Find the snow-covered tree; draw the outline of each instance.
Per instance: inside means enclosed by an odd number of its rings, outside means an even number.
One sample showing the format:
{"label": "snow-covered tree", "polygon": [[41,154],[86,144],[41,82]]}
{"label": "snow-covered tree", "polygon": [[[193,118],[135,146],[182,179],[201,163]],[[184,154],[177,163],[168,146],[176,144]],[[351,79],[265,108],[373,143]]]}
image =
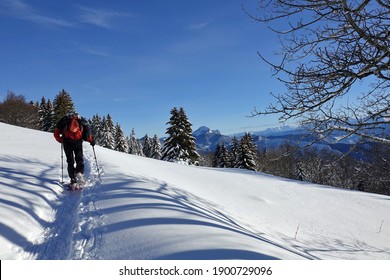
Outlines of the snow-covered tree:
{"label": "snow-covered tree", "polygon": [[144,155],[142,149],[142,144],[136,139],[135,134],[134,127],[131,132],[130,136],[128,140],[128,153],[134,155],[142,156]]}
{"label": "snow-covered tree", "polygon": [[254,142],[252,137],[250,133],[246,133],[242,138],[240,142],[238,153],[238,157],[236,163],[236,168],[246,169],[253,170],[257,170],[257,166],[258,152],[256,144]]}
{"label": "snow-covered tree", "polygon": [[119,123],[116,123],[115,130],[115,150],[121,152],[128,152],[128,144],[125,138],[123,131],[120,126]]}
{"label": "snow-covered tree", "polygon": [[56,125],[55,119],[54,108],[53,104],[50,99],[48,99],[46,109],[46,111],[47,109],[45,118],[46,120],[46,124],[48,127],[48,131],[53,132],[54,132],[55,129],[57,124]]}
{"label": "snow-covered tree", "polygon": [[128,139],[128,153],[131,154],[137,154],[137,141],[135,137],[135,133],[134,128],[133,128]]}
{"label": "snow-covered tree", "polygon": [[149,157],[156,159],[161,159],[162,156],[161,145],[160,141],[157,135],[158,134],[155,134],[152,140],[151,152],[151,156]]}
{"label": "snow-covered tree", "polygon": [[54,110],[53,105],[50,100],[50,98],[46,103],[46,101],[45,97],[42,97],[41,102],[39,105],[39,109],[38,111],[39,115],[39,119],[40,129],[43,131],[50,131],[50,132],[54,131],[56,124],[54,120]]}
{"label": "snow-covered tree", "polygon": [[114,149],[115,147],[115,129],[113,121],[109,113],[106,117],[104,122],[103,125],[102,137],[101,142],[102,147],[104,147],[110,149]]}
{"label": "snow-covered tree", "polygon": [[42,97],[41,102],[39,106],[38,112],[39,116],[39,125],[41,130],[44,131],[48,131],[48,128],[46,124],[45,126],[45,114],[47,110],[47,103],[45,97]]}
{"label": "snow-covered tree", "polygon": [[149,134],[146,134],[143,141],[143,153],[145,157],[149,157],[149,158],[151,157],[152,149],[152,141],[148,135]]}
{"label": "snow-covered tree", "polygon": [[95,114],[90,121],[91,134],[93,135],[95,142],[98,145],[102,145],[103,126],[103,122],[104,123],[100,116],[97,114]]}
{"label": "snow-covered tree", "polygon": [[219,163],[221,151],[221,145],[219,142],[216,147],[216,149],[214,153],[212,165],[214,167],[219,167]]}
{"label": "snow-covered tree", "polygon": [[189,121],[187,117],[183,108],[177,109],[176,107],[171,110],[171,116],[170,120],[167,124],[171,125],[167,129],[166,134],[169,135],[164,142],[162,150],[163,155],[162,160],[177,162],[175,161],[182,162],[189,164],[197,164],[199,159],[199,155],[196,150],[195,139],[192,134],[192,125]]}
{"label": "snow-covered tree", "polygon": [[231,162],[230,164],[231,158],[230,160],[230,155],[229,151],[224,143],[218,143],[214,156],[213,165],[215,167],[221,168],[225,168],[230,167]]}
{"label": "snow-covered tree", "polygon": [[230,167],[236,168],[238,164],[237,165],[239,149],[240,144],[236,136],[234,136],[231,142],[230,152]]}

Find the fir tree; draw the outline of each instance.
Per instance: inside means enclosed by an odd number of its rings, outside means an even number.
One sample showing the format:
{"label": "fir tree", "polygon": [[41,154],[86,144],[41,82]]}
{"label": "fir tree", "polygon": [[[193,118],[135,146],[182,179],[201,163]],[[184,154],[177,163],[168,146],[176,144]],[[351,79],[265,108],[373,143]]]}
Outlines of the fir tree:
{"label": "fir tree", "polygon": [[214,154],[213,163],[213,167],[224,168],[230,167],[231,166],[230,159],[230,155],[228,150],[224,143],[218,143]]}
{"label": "fir tree", "polygon": [[144,156],[149,157],[150,159],[152,152],[152,141],[148,135],[149,134],[146,134],[143,141],[143,152]]}
{"label": "fir tree", "polygon": [[150,157],[156,159],[160,160],[162,156],[161,145],[160,141],[157,135],[155,134],[152,140],[151,155]]}
{"label": "fir tree", "polygon": [[237,168],[238,166],[238,156],[240,144],[236,136],[234,136],[231,142],[230,155],[230,167]]}
{"label": "fir tree", "polygon": [[97,114],[95,114],[90,121],[91,133],[93,135],[95,142],[97,145],[101,145],[102,141],[103,127],[103,121],[99,115]]}
{"label": "fir tree", "polygon": [[218,163],[218,167],[223,168],[227,168],[231,166],[230,163],[230,155],[228,150],[225,144],[223,142],[221,145],[219,158]]}
{"label": "fir tree", "polygon": [[45,119],[45,124],[48,128],[48,131],[53,132],[54,132],[55,129],[57,124],[55,121],[54,107],[53,104],[49,98],[46,105],[46,113],[44,117]]}
{"label": "fir tree", "polygon": [[41,102],[38,106],[39,122],[39,126],[42,131],[50,131],[50,132],[54,131],[55,126],[56,124],[54,120],[54,109],[50,99],[46,102],[46,101],[45,97],[42,97]]}
{"label": "fir tree", "polygon": [[136,141],[134,128],[133,128],[130,134],[130,136],[128,140],[128,153],[131,154],[135,155],[137,152],[137,145]]}
{"label": "fir tree", "polygon": [[246,133],[242,138],[240,142],[240,144],[238,152],[238,159],[236,163],[236,167],[239,168],[243,169],[256,170],[257,166],[256,161],[257,163],[258,155],[257,146],[256,146],[250,133]]}
{"label": "fir tree", "polygon": [[214,167],[219,167],[219,163],[221,152],[221,145],[219,142],[216,147],[216,149],[214,153],[212,165]]}
{"label": "fir tree", "polygon": [[168,127],[166,132],[169,136],[164,142],[163,148],[162,150],[163,154],[162,159],[168,161],[174,161],[184,162],[188,164],[197,164],[199,159],[199,155],[196,151],[195,139],[192,134],[191,124],[188,119],[185,113],[183,108],[177,109],[176,107],[171,110],[171,117],[168,123],[171,127]]}
{"label": "fir tree", "polygon": [[42,97],[41,102],[39,106],[38,112],[39,116],[39,125],[41,130],[44,131],[48,131],[48,129],[49,128],[45,127],[45,116],[47,105],[45,97]]}
{"label": "fir tree", "polygon": [[115,133],[115,129],[113,121],[110,115],[111,114],[108,114],[104,121],[102,134],[101,145],[106,148],[110,149],[114,149],[115,147],[115,139],[114,137]]}
{"label": "fir tree", "polygon": [[131,132],[130,137],[128,141],[128,153],[134,155],[142,156],[144,155],[142,149],[142,144],[136,139],[135,134],[134,127]]}
{"label": "fir tree", "polygon": [[121,152],[128,152],[128,145],[123,133],[123,131],[118,123],[117,123],[115,127],[115,150]]}
{"label": "fir tree", "polygon": [[75,111],[75,107],[73,103],[72,99],[69,93],[62,89],[56,96],[54,99],[53,103],[54,111],[54,122],[57,123],[60,119],[66,115],[68,111]]}

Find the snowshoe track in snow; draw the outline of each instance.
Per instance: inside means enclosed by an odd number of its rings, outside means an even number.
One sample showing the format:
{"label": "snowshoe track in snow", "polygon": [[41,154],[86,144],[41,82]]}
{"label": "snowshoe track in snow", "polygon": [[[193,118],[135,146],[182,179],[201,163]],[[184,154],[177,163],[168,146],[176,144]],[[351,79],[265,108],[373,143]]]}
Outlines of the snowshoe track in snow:
{"label": "snowshoe track in snow", "polygon": [[103,221],[103,216],[99,211],[95,204],[96,199],[98,195],[97,190],[97,185],[100,183],[97,174],[97,167],[92,155],[86,153],[84,154],[85,160],[85,168],[87,176],[86,184],[82,192],[81,198],[78,209],[79,216],[78,217],[78,221],[73,233],[73,242],[72,247],[73,251],[71,259],[95,259],[94,250],[101,239],[102,233],[95,230],[99,225],[102,225]]}
{"label": "snowshoe track in snow", "polygon": [[43,238],[45,242],[38,245],[34,245],[33,251],[37,259],[57,260],[66,259],[89,259],[94,258],[93,250],[101,238],[101,233],[95,232],[94,229],[98,225],[102,225],[102,216],[99,212],[94,202],[96,195],[96,187],[99,182],[97,179],[96,165],[92,156],[84,152],[86,182],[83,190],[77,191],[70,191],[64,188],[61,198],[59,202],[61,204],[56,212],[54,221],[45,232]]}

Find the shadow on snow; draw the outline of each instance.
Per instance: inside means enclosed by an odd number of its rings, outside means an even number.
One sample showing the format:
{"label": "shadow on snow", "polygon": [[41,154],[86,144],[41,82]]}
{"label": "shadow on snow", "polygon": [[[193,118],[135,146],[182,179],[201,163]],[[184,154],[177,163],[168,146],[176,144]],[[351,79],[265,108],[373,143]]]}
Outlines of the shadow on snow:
{"label": "shadow on snow", "polygon": [[[97,199],[101,202],[108,200],[116,200],[121,201],[120,205],[110,206],[100,210],[102,214],[108,216],[117,214],[123,217],[134,217],[137,210],[145,210],[145,213],[161,213],[166,210],[173,211],[178,215],[185,214],[180,217],[146,217],[129,219],[114,223],[102,225],[94,230],[106,234],[112,233],[124,230],[130,230],[147,226],[174,225],[184,226],[189,225],[199,227],[211,227],[222,232],[233,234],[251,239],[256,242],[264,242],[280,249],[285,250],[299,258],[311,258],[295,250],[284,247],[267,238],[261,233],[252,231],[240,225],[232,218],[220,211],[217,206],[212,203],[183,190],[172,187],[164,183],[146,179],[144,180],[136,179],[118,174],[114,175],[110,175],[115,182],[108,184],[103,184]],[[241,249],[228,249],[229,243],[225,248],[195,249],[163,255],[152,256],[151,259],[270,259],[278,259],[274,256],[268,255],[259,252]],[[182,237],[180,232],[173,232],[178,237]],[[127,212],[126,216],[121,214],[121,212]],[[153,234],[158,235],[158,230]],[[138,258],[136,255],[132,258]]]}

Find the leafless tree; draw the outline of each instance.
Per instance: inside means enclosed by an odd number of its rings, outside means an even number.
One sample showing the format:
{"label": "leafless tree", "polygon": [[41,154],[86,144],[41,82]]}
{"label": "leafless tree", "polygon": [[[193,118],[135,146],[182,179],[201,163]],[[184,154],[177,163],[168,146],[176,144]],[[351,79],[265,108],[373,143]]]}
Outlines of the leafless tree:
{"label": "leafless tree", "polygon": [[390,121],[390,0],[327,0],[323,1],[311,0],[292,1],[286,0],[259,0],[260,15],[255,15],[250,11],[245,11],[254,19],[265,24],[280,37],[282,57],[280,63],[274,63],[259,52],[260,57],[274,69],[274,75],[288,88],[285,93],[272,94],[277,101],[263,110],[254,109],[252,116],[268,114],[280,114],[280,121],[296,119],[314,129],[323,138],[336,130],[345,132],[345,137],[355,135],[390,145],[389,129]]}
{"label": "leafless tree", "polygon": [[38,107],[31,102],[26,102],[24,95],[17,95],[13,92],[9,91],[3,102],[0,102],[0,122],[2,122],[13,125],[30,128],[37,129],[39,128],[39,125]]}

